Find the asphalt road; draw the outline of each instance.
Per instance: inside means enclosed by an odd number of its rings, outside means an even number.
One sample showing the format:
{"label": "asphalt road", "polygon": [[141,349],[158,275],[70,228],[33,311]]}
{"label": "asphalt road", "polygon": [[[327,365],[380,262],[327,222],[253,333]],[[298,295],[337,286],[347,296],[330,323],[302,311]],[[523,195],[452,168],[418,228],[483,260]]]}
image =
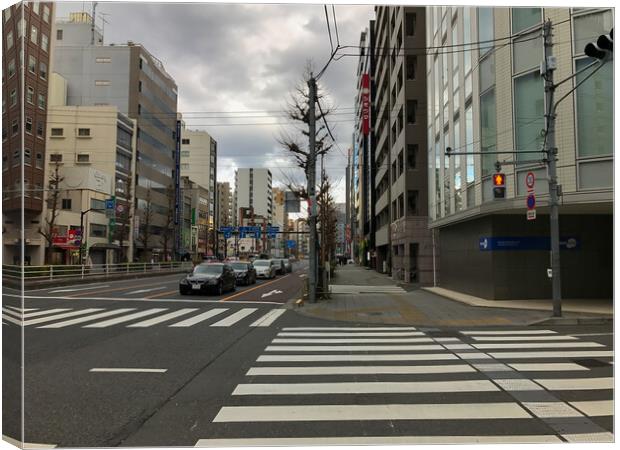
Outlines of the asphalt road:
{"label": "asphalt road", "polygon": [[[3,434],[17,438],[20,419],[7,407],[19,403],[14,387],[19,386],[20,338],[24,334],[24,362],[25,442],[69,447],[156,446],[302,445],[348,443],[420,443],[609,441],[613,427],[611,404],[613,395],[612,326],[533,328],[492,328],[481,331],[387,326],[336,322],[301,316],[282,304],[297,297],[304,274],[299,272],[220,296],[179,296],[175,291],[179,276],[75,286],[79,291],[55,292],[63,287],[28,293],[23,306],[8,291],[3,294]],[[8,319],[24,314],[23,328]]]}

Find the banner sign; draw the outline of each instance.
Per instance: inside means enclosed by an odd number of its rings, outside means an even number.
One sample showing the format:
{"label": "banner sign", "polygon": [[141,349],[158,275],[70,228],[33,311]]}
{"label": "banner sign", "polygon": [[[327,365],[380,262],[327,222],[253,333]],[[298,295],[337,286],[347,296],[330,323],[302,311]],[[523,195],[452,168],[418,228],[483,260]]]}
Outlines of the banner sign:
{"label": "banner sign", "polygon": [[175,247],[178,253],[181,246],[181,234],[178,228],[180,220],[180,165],[181,137],[181,120],[176,120],[175,149],[175,170],[174,174],[175,192],[174,220],[176,235]]}
{"label": "banner sign", "polygon": [[362,77],[362,131],[364,135],[369,135],[370,106],[370,81],[369,74],[363,74]]}
{"label": "banner sign", "polygon": [[[550,250],[550,237],[529,236],[527,237],[481,237],[479,240],[479,251],[494,251],[517,250]],[[580,241],[575,237],[560,237],[560,248],[564,250],[575,250],[580,248]]]}

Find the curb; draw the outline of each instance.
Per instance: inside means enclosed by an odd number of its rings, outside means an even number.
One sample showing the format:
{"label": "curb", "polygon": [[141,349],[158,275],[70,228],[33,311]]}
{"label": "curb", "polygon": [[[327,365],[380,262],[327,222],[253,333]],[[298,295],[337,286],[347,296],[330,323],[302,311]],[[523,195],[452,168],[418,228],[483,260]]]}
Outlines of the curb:
{"label": "curb", "polygon": [[536,321],[527,324],[528,326],[545,325],[600,325],[613,323],[613,317],[578,317],[572,318],[554,317],[549,318]]}

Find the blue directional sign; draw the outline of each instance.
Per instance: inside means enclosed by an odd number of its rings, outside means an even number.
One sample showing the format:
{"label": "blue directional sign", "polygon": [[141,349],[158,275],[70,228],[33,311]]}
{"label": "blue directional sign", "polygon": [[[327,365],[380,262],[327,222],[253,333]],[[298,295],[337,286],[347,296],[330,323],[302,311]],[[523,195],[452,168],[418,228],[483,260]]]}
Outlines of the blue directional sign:
{"label": "blue directional sign", "polygon": [[[479,251],[495,251],[518,250],[550,250],[550,238],[543,236],[523,236],[521,237],[483,237],[479,238]],[[574,237],[560,237],[560,248],[563,250],[577,250],[580,246],[580,242],[578,238]]]}
{"label": "blue directional sign", "polygon": [[279,231],[279,227],[275,226],[277,227],[267,227],[267,237],[270,238],[276,238],[276,236]]}
{"label": "blue directional sign", "polygon": [[287,248],[292,249],[296,248],[297,242],[294,240],[287,240],[286,242]]}
{"label": "blue directional sign", "polygon": [[220,230],[219,230],[223,235],[225,239],[227,239],[231,238],[232,234],[235,229],[235,227],[231,227],[227,226],[228,227],[220,227]]}

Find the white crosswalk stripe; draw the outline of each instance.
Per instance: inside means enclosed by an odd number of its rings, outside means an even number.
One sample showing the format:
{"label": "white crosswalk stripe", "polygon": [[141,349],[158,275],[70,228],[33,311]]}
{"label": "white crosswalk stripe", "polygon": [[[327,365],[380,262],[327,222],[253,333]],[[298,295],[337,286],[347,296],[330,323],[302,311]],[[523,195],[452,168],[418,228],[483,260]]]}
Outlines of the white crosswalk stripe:
{"label": "white crosswalk stripe", "polygon": [[153,325],[158,324],[189,313],[197,310],[197,308],[185,308],[183,309],[150,319],[136,323],[128,325],[128,327],[149,327]]}
{"label": "white crosswalk stripe", "polygon": [[[231,392],[230,402],[222,405],[213,420],[218,439],[205,438],[197,441],[196,446],[308,445],[353,444],[479,443],[611,442],[614,434],[589,417],[605,418],[613,416],[613,366],[608,363],[614,352],[604,344],[572,338],[552,330],[477,331],[457,337],[434,338],[432,333],[417,332],[414,336],[398,334],[412,331],[402,327],[285,327],[270,342]],[[261,430],[249,439],[241,439],[233,434],[234,424],[263,423]],[[331,430],[324,437],[313,429],[313,422],[334,422],[334,428],[319,427],[315,430]],[[463,425],[475,420],[475,436],[462,436]],[[392,429],[390,436],[372,435],[372,430]],[[404,425],[395,428],[371,425],[394,422]],[[571,391],[571,402],[564,401],[561,393]],[[428,430],[441,430],[441,435],[429,435]],[[588,365],[593,358],[599,358],[600,364]],[[600,397],[590,398],[587,392],[596,392]],[[304,438],[294,433],[304,429]],[[426,426],[435,421],[437,426]]]}
{"label": "white crosswalk stripe", "polygon": [[95,320],[100,318],[107,317],[120,314],[134,310],[134,308],[125,308],[123,309],[108,311],[74,319],[58,322],[51,324],[41,326],[38,328],[61,328],[86,322]]}
{"label": "white crosswalk stripe", "polygon": [[268,327],[283,314],[285,313],[286,309],[275,309],[270,311],[250,325],[252,327]]}
{"label": "white crosswalk stripe", "polygon": [[248,316],[257,310],[257,308],[244,308],[231,315],[211,325],[211,327],[228,327]]}

